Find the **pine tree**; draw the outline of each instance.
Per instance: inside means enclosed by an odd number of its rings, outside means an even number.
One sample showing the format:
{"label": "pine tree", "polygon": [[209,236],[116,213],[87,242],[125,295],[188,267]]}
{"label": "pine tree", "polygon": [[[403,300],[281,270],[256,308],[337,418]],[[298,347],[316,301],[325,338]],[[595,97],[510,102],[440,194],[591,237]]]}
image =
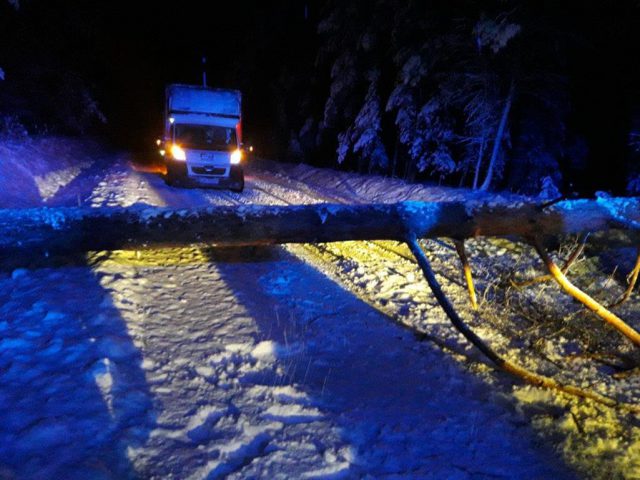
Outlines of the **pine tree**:
{"label": "pine tree", "polygon": [[383,143],[380,137],[381,128],[380,101],[378,90],[379,72],[375,70],[369,73],[370,85],[363,104],[352,125],[344,132],[338,135],[338,162],[342,163],[351,151],[359,156],[362,161],[367,163],[368,172],[376,170],[384,170],[388,168],[389,160]]}
{"label": "pine tree", "polygon": [[[525,1],[462,2],[454,4],[421,1],[377,0],[366,2],[362,0],[351,3],[337,2],[328,8],[328,13],[319,30],[323,43],[317,64],[329,69],[331,78],[321,118],[313,122],[305,121],[303,126],[316,125],[320,137],[334,137],[338,161],[343,164],[353,160],[360,170],[383,170],[410,180],[429,177],[451,182],[455,179],[474,188],[489,189],[524,177],[513,173],[531,167],[532,157],[521,154],[526,143],[535,136],[541,143],[537,148],[538,161],[558,171],[555,157],[560,155],[562,137],[555,132],[564,132],[562,100],[563,87],[556,58],[554,39],[527,10]],[[541,186],[541,175],[526,184]],[[535,130],[534,136],[522,128]],[[523,123],[522,115],[531,117]],[[559,182],[558,173],[552,180]]]}

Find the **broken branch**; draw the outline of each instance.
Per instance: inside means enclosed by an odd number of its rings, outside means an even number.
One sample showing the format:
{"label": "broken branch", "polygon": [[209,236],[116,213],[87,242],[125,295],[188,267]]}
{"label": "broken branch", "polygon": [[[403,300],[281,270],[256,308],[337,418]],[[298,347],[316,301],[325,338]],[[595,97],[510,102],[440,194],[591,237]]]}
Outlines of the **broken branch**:
{"label": "broken branch", "polygon": [[464,241],[460,240],[454,240],[454,244],[458,255],[461,261],[469,295],[471,304],[473,309],[476,310],[478,309],[477,299],[473,280],[472,271],[468,259],[465,248]]}
{"label": "broken branch", "polygon": [[600,394],[571,385],[565,385],[552,378],[537,374],[501,357],[470,328],[459,315],[439,284],[429,261],[415,236],[409,236],[406,242],[422,271],[427,282],[438,302],[455,328],[499,368],[535,386],[552,389],[583,398],[585,398],[610,407],[618,407],[634,413],[640,413],[640,406],[618,401]]}
{"label": "broken branch", "polygon": [[552,276],[563,290],[596,314],[637,345],[640,346],[640,333],[635,330],[620,318],[583,291],[574,285],[569,280],[551,258],[537,237],[534,237],[531,242]]}

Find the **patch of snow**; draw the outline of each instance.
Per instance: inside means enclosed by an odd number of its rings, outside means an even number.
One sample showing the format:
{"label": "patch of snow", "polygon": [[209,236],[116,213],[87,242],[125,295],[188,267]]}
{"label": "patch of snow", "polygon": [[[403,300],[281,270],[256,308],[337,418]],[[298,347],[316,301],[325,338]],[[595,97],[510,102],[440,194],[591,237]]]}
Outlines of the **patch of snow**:
{"label": "patch of snow", "polygon": [[256,346],[251,353],[254,358],[264,361],[274,361],[276,358],[277,344],[271,341],[263,341]]}
{"label": "patch of snow", "polygon": [[220,418],[227,414],[228,410],[213,406],[205,406],[198,409],[198,410],[189,420],[185,430],[186,435],[193,441],[197,443],[203,442],[210,438],[214,433],[215,425]]}
{"label": "patch of snow", "polygon": [[308,408],[295,404],[290,405],[274,405],[268,408],[263,414],[264,418],[281,422],[286,424],[310,422],[321,419],[323,415],[320,411],[314,408]]}
{"label": "patch of snow", "polygon": [[43,175],[36,175],[34,179],[40,195],[40,196],[44,202],[51,198],[63,187],[72,181],[84,170],[92,166],[92,162],[81,162],[75,165],[66,168],[47,173]]}
{"label": "patch of snow", "polygon": [[[0,141],[0,164],[3,174],[0,178],[0,208],[38,206],[44,203],[57,204],[57,198],[86,172],[103,156],[95,142],[55,137],[44,137],[32,139],[22,139],[18,141],[4,140]],[[67,201],[69,205],[76,205],[82,201],[81,196],[69,194]]]}
{"label": "patch of snow", "polygon": [[114,383],[112,371],[113,366],[108,358],[104,358],[95,363],[93,370],[93,374],[96,384],[98,387],[106,404],[110,414],[113,416],[114,411],[113,406],[113,394],[112,390]]}

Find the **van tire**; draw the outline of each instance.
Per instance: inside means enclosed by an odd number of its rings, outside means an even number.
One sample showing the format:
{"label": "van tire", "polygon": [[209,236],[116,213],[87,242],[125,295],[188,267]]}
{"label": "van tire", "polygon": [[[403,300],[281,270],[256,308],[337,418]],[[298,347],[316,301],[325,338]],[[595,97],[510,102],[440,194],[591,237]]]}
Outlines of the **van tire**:
{"label": "van tire", "polygon": [[233,185],[230,189],[232,192],[239,193],[243,192],[244,188],[244,173],[242,167],[238,166],[236,167],[232,167],[230,173],[230,178]]}
{"label": "van tire", "polygon": [[166,165],[166,173],[164,177],[165,183],[169,186],[178,186],[183,183],[186,179],[187,174],[186,167],[185,163],[178,164],[175,162],[168,161]]}
{"label": "van tire", "polygon": [[244,180],[242,180],[239,186],[238,186],[231,188],[231,191],[237,193],[242,193],[244,189]]}

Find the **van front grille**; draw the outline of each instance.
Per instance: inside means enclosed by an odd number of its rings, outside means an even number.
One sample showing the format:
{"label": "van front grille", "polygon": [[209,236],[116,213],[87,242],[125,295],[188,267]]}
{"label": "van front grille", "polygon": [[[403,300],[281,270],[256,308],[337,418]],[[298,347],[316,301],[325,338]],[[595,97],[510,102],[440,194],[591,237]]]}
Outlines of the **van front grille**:
{"label": "van front grille", "polygon": [[226,172],[226,168],[208,167],[192,167],[191,171],[195,174],[202,175],[219,176],[223,176]]}

